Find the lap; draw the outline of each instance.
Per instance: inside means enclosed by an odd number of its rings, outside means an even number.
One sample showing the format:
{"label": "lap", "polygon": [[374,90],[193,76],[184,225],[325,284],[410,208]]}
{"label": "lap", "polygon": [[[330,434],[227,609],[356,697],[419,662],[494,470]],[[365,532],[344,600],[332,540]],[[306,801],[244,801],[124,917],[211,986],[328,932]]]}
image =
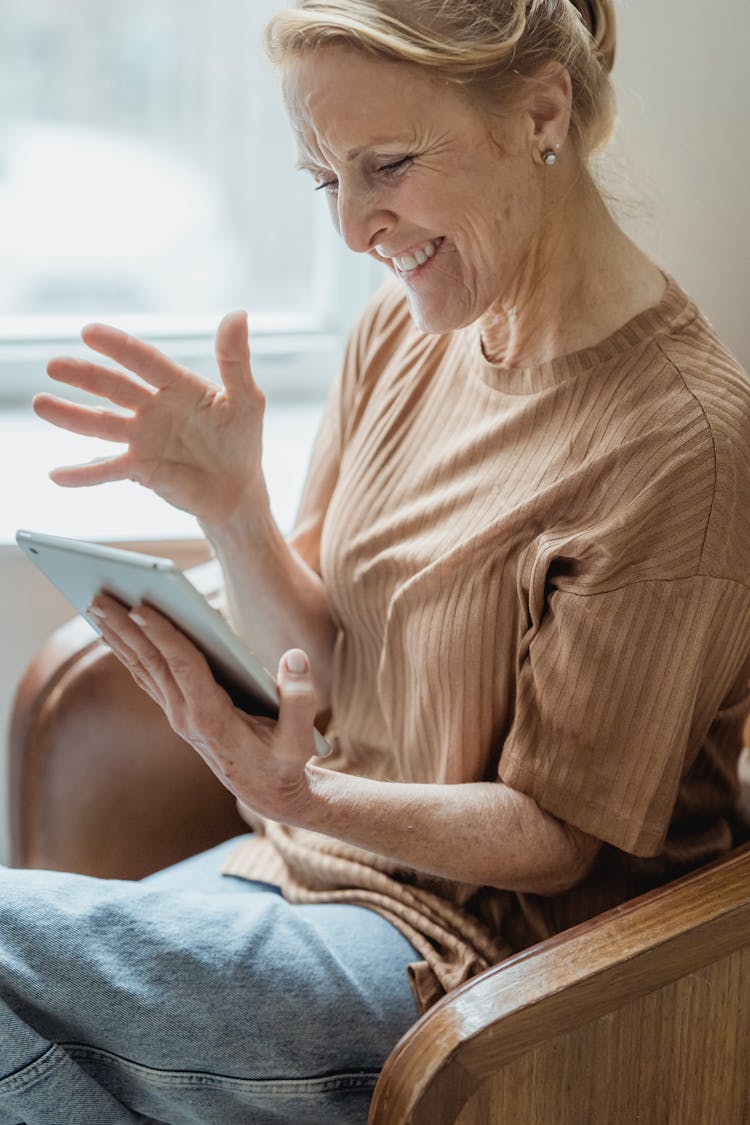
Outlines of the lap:
{"label": "lap", "polygon": [[[340,1091],[350,1083],[371,1090],[375,1075],[399,1037],[417,1017],[405,967],[416,956],[412,947],[388,922],[373,911],[347,904],[289,905],[273,887],[219,875],[223,847],[137,883],[100,880],[56,873],[0,870],[0,997],[48,1042],[74,1044],[72,1054],[130,1092],[148,1079],[186,1105],[194,1098],[198,1079],[205,1085],[257,1084],[250,1095],[273,1100],[325,1096],[326,1082]],[[141,1110],[154,1113],[163,1103],[144,1100]],[[202,1117],[174,1117],[174,1121],[214,1121],[201,1110]],[[267,1120],[296,1120],[274,1113]],[[224,1108],[223,1122],[236,1119]],[[258,1112],[245,1120],[265,1121]]]}

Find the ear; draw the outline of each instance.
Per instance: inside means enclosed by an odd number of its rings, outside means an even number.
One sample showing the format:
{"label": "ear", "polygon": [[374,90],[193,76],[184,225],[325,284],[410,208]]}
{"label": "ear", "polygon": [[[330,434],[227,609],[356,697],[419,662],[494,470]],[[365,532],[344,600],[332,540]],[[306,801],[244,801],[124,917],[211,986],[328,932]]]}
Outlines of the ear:
{"label": "ear", "polygon": [[558,63],[549,63],[527,79],[525,105],[529,126],[528,137],[532,158],[538,158],[540,152],[562,145],[569,133],[572,104],[572,83],[568,69]]}

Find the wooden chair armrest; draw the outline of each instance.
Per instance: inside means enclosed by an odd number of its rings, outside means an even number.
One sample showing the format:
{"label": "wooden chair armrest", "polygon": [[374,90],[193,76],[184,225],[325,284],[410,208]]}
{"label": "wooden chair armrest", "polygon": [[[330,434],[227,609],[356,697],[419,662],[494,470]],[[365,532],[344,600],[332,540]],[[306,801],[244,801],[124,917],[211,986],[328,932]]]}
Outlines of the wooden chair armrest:
{"label": "wooden chair armrest", "polygon": [[9,748],[11,863],[16,866],[69,870],[105,877],[137,878],[246,830],[232,798],[194,751],[173,733],[159,707],[143,692],[80,617],[55,632],[28,669],[16,693],[11,722]]}
{"label": "wooden chair armrest", "polygon": [[[439,1002],[404,1036],[385,1065],[374,1094],[369,1125],[499,1125],[522,1122],[526,1125],[624,1125],[633,1121],[697,1123],[714,1120],[741,1125],[750,1097],[745,1046],[750,1018],[750,847],[745,846],[703,869],[544,942],[488,970]],[[680,1108],[663,1104],[677,1097]]]}
{"label": "wooden chair armrest", "polygon": [[[552,1125],[630,1125],[634,1121],[704,1125],[706,1120],[744,1125],[750,1093],[744,1047],[750,1035],[750,850],[744,847],[704,869],[519,954],[482,974],[440,1002],[401,1040],[384,1067],[373,1098],[369,1125]],[[172,732],[160,711],[79,618],[58,629],[29,668],[17,691],[10,734],[11,863],[20,866],[70,870],[107,877],[137,878],[245,830],[232,798],[194,752]],[[207,594],[211,575],[204,567],[200,585]]]}

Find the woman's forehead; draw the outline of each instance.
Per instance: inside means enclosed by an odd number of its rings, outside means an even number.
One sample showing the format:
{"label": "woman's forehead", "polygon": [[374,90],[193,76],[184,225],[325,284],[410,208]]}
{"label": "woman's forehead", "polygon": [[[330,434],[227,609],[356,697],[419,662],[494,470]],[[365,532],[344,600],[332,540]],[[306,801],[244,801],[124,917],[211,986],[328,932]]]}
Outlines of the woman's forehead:
{"label": "woman's forehead", "polygon": [[424,75],[415,66],[376,58],[347,47],[329,47],[300,54],[284,65],[283,94],[303,162],[305,153],[317,154],[322,148],[335,151],[339,159],[354,162],[367,152],[413,145],[438,130],[443,136],[453,123],[460,128],[470,108],[453,89]]}

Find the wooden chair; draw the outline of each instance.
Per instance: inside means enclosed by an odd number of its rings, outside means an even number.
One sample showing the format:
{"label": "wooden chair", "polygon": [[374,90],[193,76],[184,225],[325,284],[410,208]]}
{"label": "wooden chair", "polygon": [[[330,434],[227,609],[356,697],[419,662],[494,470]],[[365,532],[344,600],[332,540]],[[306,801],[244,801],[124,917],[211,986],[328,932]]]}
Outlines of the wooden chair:
{"label": "wooden chair", "polygon": [[[475,978],[433,1007],[396,1046],[380,1077],[372,1102],[370,1125],[738,1125],[750,1124],[750,847],[741,845],[720,861],[527,950]],[[12,865],[72,870],[100,876],[137,878],[245,830],[231,799],[196,755],[173,734],[160,712],[79,619],[57,631],[27,671],[16,696],[10,739]]]}

